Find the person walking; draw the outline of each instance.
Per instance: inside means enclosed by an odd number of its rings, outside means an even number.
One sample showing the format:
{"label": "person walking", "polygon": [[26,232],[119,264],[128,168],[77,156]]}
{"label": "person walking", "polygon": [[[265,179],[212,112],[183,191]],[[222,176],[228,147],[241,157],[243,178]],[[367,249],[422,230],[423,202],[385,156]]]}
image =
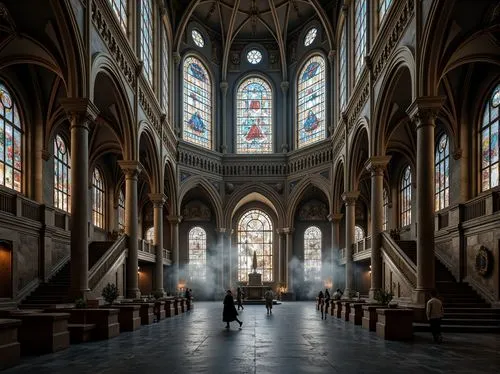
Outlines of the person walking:
{"label": "person walking", "polygon": [[264,295],[266,308],[267,310],[267,314],[272,314],[272,308],[273,304],[274,294],[271,288],[269,287],[267,291],[266,291]]}
{"label": "person walking", "polygon": [[242,299],[243,301],[244,294],[240,287],[238,287],[237,290],[237,301],[238,309],[239,311],[241,306],[242,311],[244,308],[242,304]]}
{"label": "person walking", "polygon": [[325,289],[325,295],[324,293],[325,298],[324,303],[325,304],[324,309],[324,318],[326,321],[326,317],[328,314],[328,310],[330,303],[331,299],[330,294],[328,289]]}
{"label": "person walking", "polygon": [[444,315],[443,306],[441,300],[437,298],[437,293],[434,289],[431,292],[431,299],[427,302],[426,307],[426,315],[429,322],[434,341],[435,342],[440,343],[442,342],[441,327],[441,321]]}
{"label": "person walking", "polygon": [[223,322],[226,322],[226,328],[229,329],[230,327],[229,323],[233,321],[237,321],[239,323],[240,329],[243,323],[244,322],[240,321],[237,317],[238,313],[234,304],[234,298],[233,298],[231,290],[227,290],[226,295],[223,302],[224,307],[223,308]]}

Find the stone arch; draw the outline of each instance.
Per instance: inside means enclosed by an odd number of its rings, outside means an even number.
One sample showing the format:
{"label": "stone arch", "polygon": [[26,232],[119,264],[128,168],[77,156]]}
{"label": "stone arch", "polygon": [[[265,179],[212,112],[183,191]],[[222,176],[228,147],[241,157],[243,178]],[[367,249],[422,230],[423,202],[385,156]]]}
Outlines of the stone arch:
{"label": "stone arch", "polygon": [[332,213],[340,213],[343,203],[342,199],[342,195],[345,190],[345,158],[342,156],[336,160],[333,176],[333,185],[332,208]]}
{"label": "stone arch", "polygon": [[[347,169],[349,173],[348,179],[346,182],[346,190],[357,190],[360,178],[364,171],[364,162],[370,157],[369,136],[369,127],[368,120],[363,117],[358,120],[354,127],[349,147],[347,165]],[[363,148],[368,146],[368,149]]]}
{"label": "stone arch", "polygon": [[175,170],[175,162],[167,156],[164,161],[164,166],[163,181],[164,179],[163,187],[165,194],[167,197],[167,201],[169,208],[169,213],[176,213],[180,207],[178,209],[178,201],[180,205],[180,201],[178,198],[178,186],[176,182],[177,180]]}
{"label": "stone arch", "polygon": [[151,188],[150,188],[153,193],[161,190],[161,182],[160,177],[161,173],[160,168],[160,158],[158,152],[160,146],[154,131],[148,122],[144,121],[139,122],[138,139],[137,144],[140,148],[142,139],[144,139],[146,148],[145,150],[148,157],[148,162],[143,162],[141,159],[141,149],[136,150],[139,156],[139,160],[143,165],[149,181]]}

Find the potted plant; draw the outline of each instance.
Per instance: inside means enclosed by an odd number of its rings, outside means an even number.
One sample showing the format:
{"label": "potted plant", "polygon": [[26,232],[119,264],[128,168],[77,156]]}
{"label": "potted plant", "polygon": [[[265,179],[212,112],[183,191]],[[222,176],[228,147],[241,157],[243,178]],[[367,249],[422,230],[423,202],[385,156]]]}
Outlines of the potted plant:
{"label": "potted plant", "polygon": [[75,300],[75,308],[78,309],[83,309],[87,308],[87,303],[85,299],[83,298],[79,298]]}
{"label": "potted plant", "polygon": [[380,303],[386,305],[390,308],[396,307],[398,305],[389,303],[391,302],[393,298],[393,294],[384,290],[379,290],[374,294],[374,299]]}
{"label": "potted plant", "polygon": [[102,295],[107,303],[110,305],[118,298],[119,294],[119,293],[118,289],[116,285],[112,283],[108,283],[104,288],[102,291]]}

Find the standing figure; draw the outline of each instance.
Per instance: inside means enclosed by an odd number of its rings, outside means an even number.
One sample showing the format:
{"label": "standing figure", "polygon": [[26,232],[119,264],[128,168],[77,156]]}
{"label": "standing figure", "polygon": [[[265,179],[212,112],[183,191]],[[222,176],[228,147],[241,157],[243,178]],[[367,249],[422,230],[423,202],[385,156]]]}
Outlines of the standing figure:
{"label": "standing figure", "polygon": [[244,308],[242,304],[242,299],[243,301],[244,294],[240,287],[238,287],[237,290],[237,301],[238,309],[239,311],[241,306],[242,311]]}
{"label": "standing figure", "polygon": [[237,315],[238,317],[238,313],[234,304],[234,301],[231,290],[228,290],[224,299],[223,304],[224,305],[223,312],[223,322],[227,322],[226,328],[228,329],[230,327],[229,323],[233,321],[237,321],[239,324],[241,328],[242,324],[242,321],[238,320]]}
{"label": "standing figure", "polygon": [[186,300],[186,305],[188,312],[191,308],[191,293],[189,288],[186,288],[184,296]]}
{"label": "standing figure", "polygon": [[317,309],[321,311],[321,314],[323,320],[324,312],[324,295],[322,291],[320,289],[320,291],[317,298],[318,300]]}
{"label": "standing figure", "polygon": [[328,289],[325,289],[325,302],[324,300],[325,306],[324,310],[325,318],[326,320],[326,315],[328,314],[328,310],[330,303],[331,299],[330,294]]}
{"label": "standing figure", "polygon": [[441,326],[441,321],[444,315],[443,306],[442,302],[437,297],[437,293],[434,289],[431,292],[431,299],[427,302],[426,309],[426,315],[428,320],[430,324],[431,331],[435,342],[442,343]]}
{"label": "standing figure", "polygon": [[269,287],[267,291],[266,291],[264,295],[266,308],[267,310],[267,314],[272,314],[272,308],[273,304],[274,294],[271,288]]}

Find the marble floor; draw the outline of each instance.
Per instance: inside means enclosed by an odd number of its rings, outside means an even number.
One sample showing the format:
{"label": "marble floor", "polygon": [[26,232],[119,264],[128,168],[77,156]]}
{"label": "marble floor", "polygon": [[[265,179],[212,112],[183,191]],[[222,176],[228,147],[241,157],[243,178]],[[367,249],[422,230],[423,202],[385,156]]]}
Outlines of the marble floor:
{"label": "marble floor", "polygon": [[21,364],[2,373],[8,374],[121,373],[165,374],[176,373],[342,373],[468,373],[500,373],[500,335],[449,334],[444,336],[445,341],[442,345],[433,344],[430,334],[417,334],[412,342],[390,342],[381,340],[373,333],[330,316],[323,321],[313,302],[286,302],[274,306],[272,315],[266,315],[265,306],[249,305],[239,314],[244,326],[240,329],[235,321],[227,331],[222,320],[222,302],[197,302],[193,311],[147,326],[143,326],[135,332],[123,333],[111,340],[72,345],[69,349],[55,354],[23,358]]}

